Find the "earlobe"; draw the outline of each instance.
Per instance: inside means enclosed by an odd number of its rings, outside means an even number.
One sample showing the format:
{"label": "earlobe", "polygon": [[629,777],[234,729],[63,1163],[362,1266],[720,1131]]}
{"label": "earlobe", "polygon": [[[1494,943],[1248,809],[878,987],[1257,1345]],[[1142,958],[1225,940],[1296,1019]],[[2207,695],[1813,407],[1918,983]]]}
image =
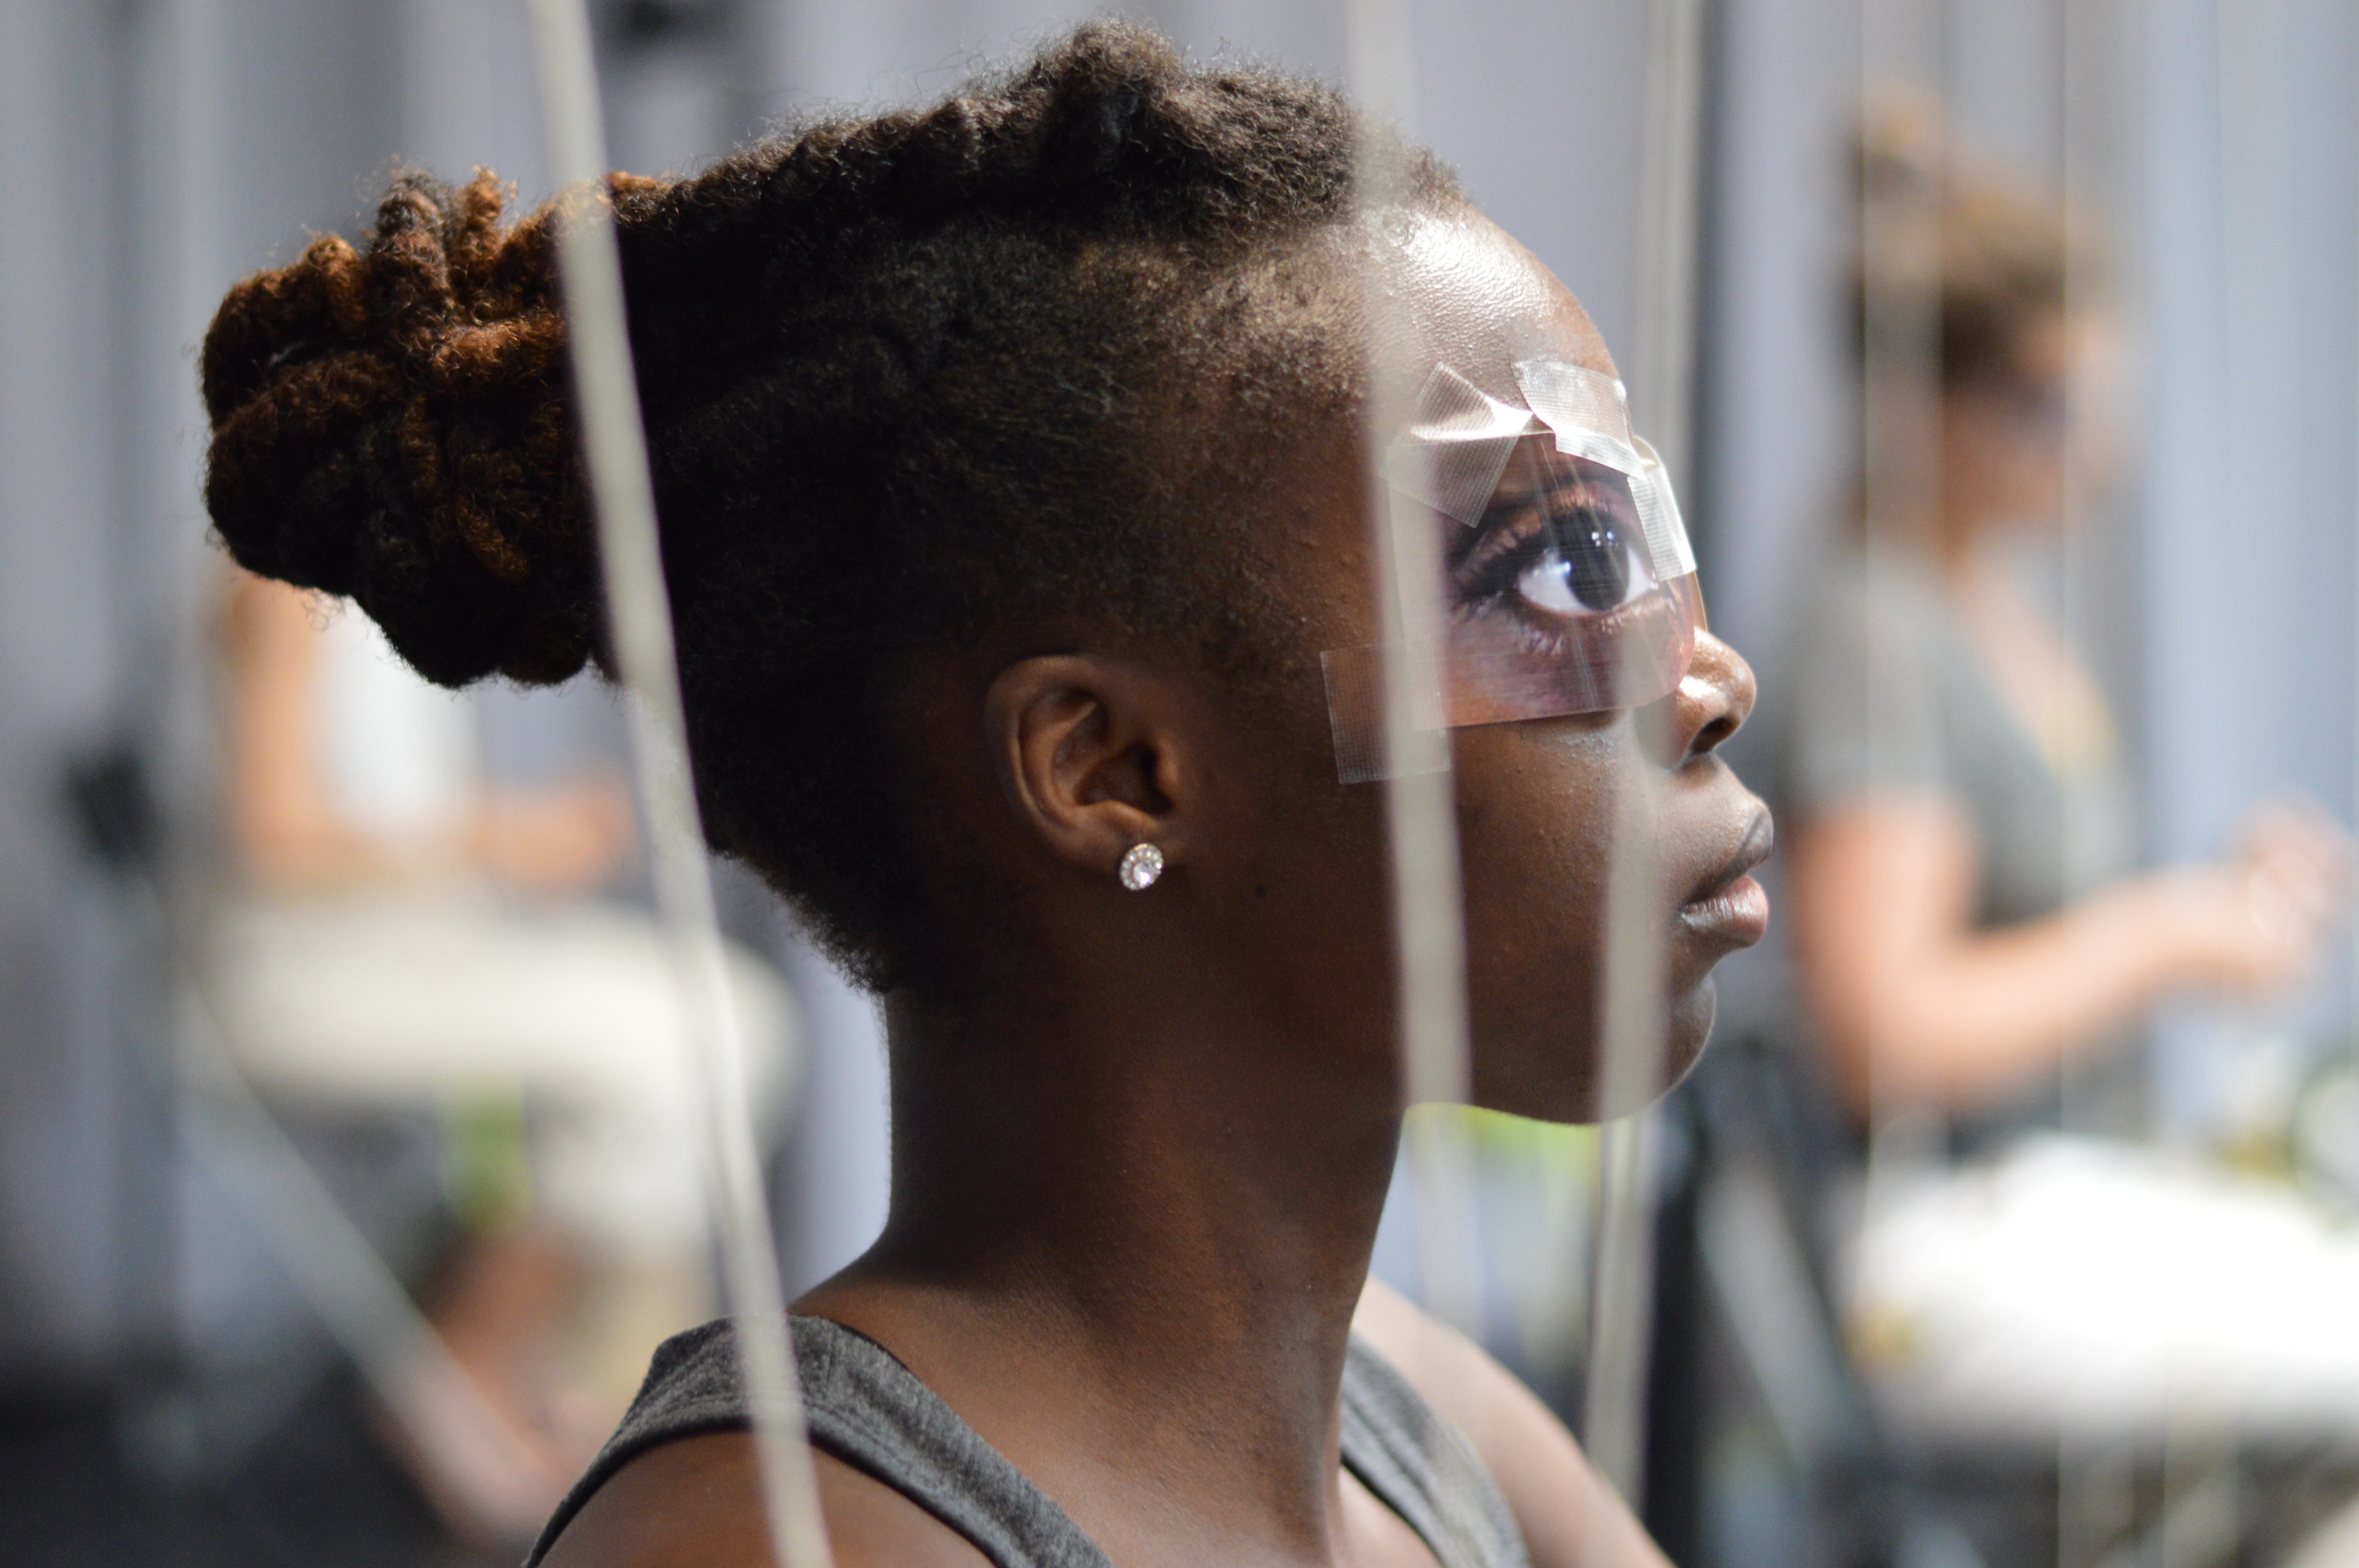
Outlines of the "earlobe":
{"label": "earlobe", "polygon": [[1086,655],[1049,655],[1023,661],[1000,673],[986,697],[986,717],[1008,802],[1054,855],[1094,876],[1125,876],[1125,860],[1138,845],[1152,843],[1167,853],[1176,834],[1169,735],[1158,722],[1156,684],[1140,672]]}

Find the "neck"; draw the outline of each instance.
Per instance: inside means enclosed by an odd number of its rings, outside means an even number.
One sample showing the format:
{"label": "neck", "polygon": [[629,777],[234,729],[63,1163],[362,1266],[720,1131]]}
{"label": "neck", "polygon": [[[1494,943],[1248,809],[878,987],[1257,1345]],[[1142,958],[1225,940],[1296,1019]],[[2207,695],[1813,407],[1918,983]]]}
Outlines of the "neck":
{"label": "neck", "polygon": [[[948,1017],[906,1002],[889,1007],[895,1140],[892,1217],[877,1248],[807,1304],[875,1334],[1093,1532],[1119,1532],[1121,1519],[1222,1520],[1238,1539],[1190,1545],[1236,1562],[1267,1554],[1325,1560],[1333,1503],[1337,1386],[1398,1135],[1398,1087],[1387,1051],[1371,1051],[1354,1083],[1348,1049],[1313,1050],[1254,1025],[1255,1007],[1222,1008],[1195,985],[1078,1001],[1082,988],[1059,988],[1060,1001],[994,1021]],[[1099,1536],[1117,1562],[1169,1557],[1173,1540],[1136,1545]]]}

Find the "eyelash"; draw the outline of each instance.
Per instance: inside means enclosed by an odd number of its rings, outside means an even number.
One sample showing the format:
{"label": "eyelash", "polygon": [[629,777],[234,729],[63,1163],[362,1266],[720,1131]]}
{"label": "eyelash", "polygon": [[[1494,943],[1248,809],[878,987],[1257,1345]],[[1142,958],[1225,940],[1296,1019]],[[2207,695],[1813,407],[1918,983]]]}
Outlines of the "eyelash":
{"label": "eyelash", "polygon": [[[1460,549],[1451,552],[1449,566],[1462,604],[1473,610],[1514,605],[1522,599],[1516,585],[1525,572],[1554,545],[1549,526],[1550,514],[1538,492],[1491,507]],[[1571,500],[1556,514],[1589,510],[1612,518],[1617,532],[1626,537],[1635,534],[1635,523],[1609,492],[1600,496],[1595,486],[1586,481],[1555,492]]]}

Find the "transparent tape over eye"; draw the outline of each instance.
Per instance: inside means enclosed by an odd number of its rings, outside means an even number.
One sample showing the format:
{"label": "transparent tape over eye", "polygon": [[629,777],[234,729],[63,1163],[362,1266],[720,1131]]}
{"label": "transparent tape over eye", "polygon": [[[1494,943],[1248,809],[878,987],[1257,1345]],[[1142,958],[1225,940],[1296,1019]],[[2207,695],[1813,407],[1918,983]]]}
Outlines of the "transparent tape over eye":
{"label": "transparent tape over eye", "polygon": [[[1447,521],[1442,526],[1442,629],[1434,646],[1413,649],[1410,712],[1422,730],[1637,707],[1669,695],[1686,672],[1703,616],[1695,561],[1666,470],[1652,448],[1631,431],[1624,386],[1616,379],[1564,361],[1533,359],[1513,367],[1522,406],[1494,397],[1446,365],[1436,366],[1417,395],[1410,423],[1385,454],[1388,504]],[[1354,784],[1387,777],[1381,644],[1322,654],[1339,779]]]}

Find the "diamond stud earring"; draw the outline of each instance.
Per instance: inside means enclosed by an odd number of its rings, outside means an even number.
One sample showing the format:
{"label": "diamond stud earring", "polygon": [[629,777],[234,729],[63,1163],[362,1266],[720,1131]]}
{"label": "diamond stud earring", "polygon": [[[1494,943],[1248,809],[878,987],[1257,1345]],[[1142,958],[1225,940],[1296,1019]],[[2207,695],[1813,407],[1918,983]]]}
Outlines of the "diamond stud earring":
{"label": "diamond stud earring", "polygon": [[1145,891],[1158,881],[1165,868],[1165,858],[1161,850],[1152,843],[1141,842],[1131,848],[1123,858],[1118,868],[1118,877],[1123,886],[1131,891]]}

